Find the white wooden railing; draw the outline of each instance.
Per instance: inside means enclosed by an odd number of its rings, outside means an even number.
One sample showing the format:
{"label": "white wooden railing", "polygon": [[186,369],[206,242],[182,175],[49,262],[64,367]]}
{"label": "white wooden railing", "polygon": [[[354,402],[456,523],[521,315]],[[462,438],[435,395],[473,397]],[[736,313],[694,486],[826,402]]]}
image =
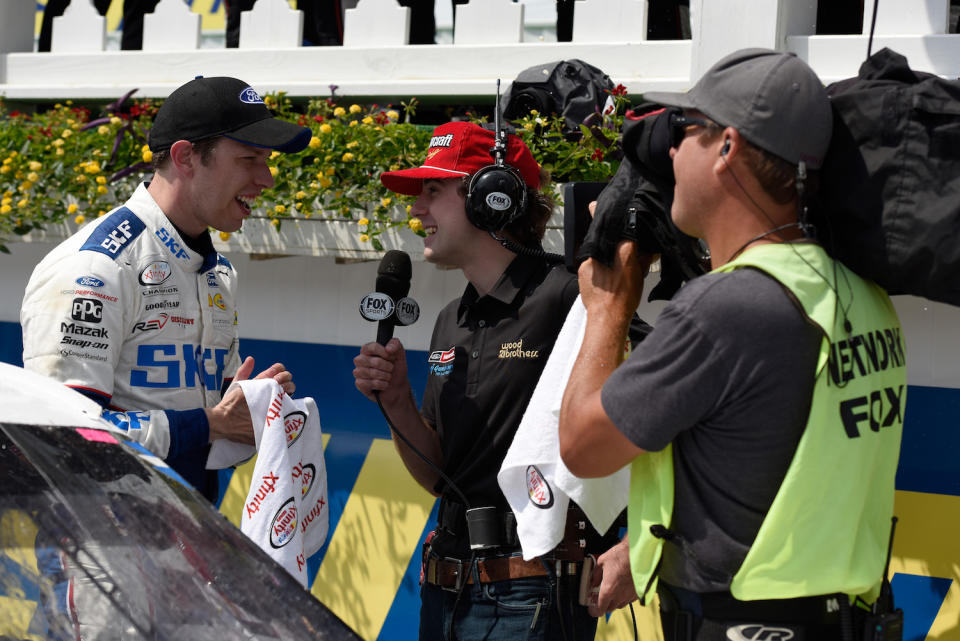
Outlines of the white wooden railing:
{"label": "white wooden railing", "polygon": [[[792,51],[808,61],[826,82],[855,74],[867,48],[867,35],[814,36],[817,0],[690,0],[692,40],[646,41],[646,2],[642,0],[579,0],[576,6],[573,43],[523,42],[523,4],[505,0],[474,0],[459,8],[453,44],[406,46],[410,12],[392,0],[363,0],[346,12],[343,47],[299,47],[303,17],[284,0],[261,0],[242,18],[240,49],[199,49],[199,17],[180,0],[161,0],[155,12],[144,17],[143,51],[105,51],[105,21],[86,0],[75,0],[54,24],[52,52],[33,53],[33,32],[36,5],[33,0],[0,0],[0,94],[12,99],[114,98],[137,86],[143,96],[162,97],[197,74],[240,76],[261,91],[283,90],[294,96],[328,95],[330,85],[337,85],[339,96],[402,100],[410,97],[491,98],[497,77],[508,80],[525,68],[553,60],[579,58],[596,65],[635,94],[650,90],[686,89],[716,58],[743,46],[760,46]],[[960,75],[960,36],[948,33],[949,0],[880,0],[874,49],[887,45],[905,54],[915,68],[953,77]],[[864,32],[868,34],[873,2],[867,1]]]}

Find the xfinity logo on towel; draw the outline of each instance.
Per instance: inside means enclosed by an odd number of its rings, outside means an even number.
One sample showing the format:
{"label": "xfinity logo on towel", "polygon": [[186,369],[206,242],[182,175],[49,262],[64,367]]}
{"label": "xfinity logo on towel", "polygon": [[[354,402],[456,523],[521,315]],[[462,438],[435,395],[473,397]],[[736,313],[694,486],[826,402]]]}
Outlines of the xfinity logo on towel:
{"label": "xfinity logo on towel", "polygon": [[288,414],[284,417],[284,424],[287,447],[290,447],[301,435],[306,422],[306,416],[304,412],[300,411],[295,411]]}
{"label": "xfinity logo on towel", "polygon": [[301,485],[301,498],[307,495],[312,487],[316,474],[316,467],[312,464],[302,464],[302,462],[294,466],[291,473],[293,479],[300,479]]}
{"label": "xfinity logo on towel", "polygon": [[528,495],[530,500],[533,505],[541,509],[548,509],[553,506],[554,500],[551,488],[537,467],[533,465],[529,465],[526,471],[526,482]]}
{"label": "xfinity logo on towel", "polygon": [[279,477],[271,471],[262,477],[261,483],[258,487],[256,493],[252,494],[252,499],[246,505],[247,517],[250,518],[259,511],[261,504],[268,496],[274,492]]}
{"label": "xfinity logo on towel", "polygon": [[305,514],[302,522],[301,529],[305,533],[313,521],[323,514],[326,503],[322,496],[321,496],[310,510],[310,511]]}
{"label": "xfinity logo on towel", "polygon": [[247,86],[239,95],[240,101],[249,104],[264,104],[263,100],[253,88]]}
{"label": "xfinity logo on towel", "polygon": [[281,507],[273,518],[270,528],[270,543],[273,548],[278,549],[289,543],[293,538],[297,530],[297,512],[293,497],[289,498]]}
{"label": "xfinity logo on towel", "polygon": [[761,624],[742,624],[727,629],[726,634],[727,639],[731,641],[788,641],[794,638],[794,633],[790,628],[772,627],[768,627]]}

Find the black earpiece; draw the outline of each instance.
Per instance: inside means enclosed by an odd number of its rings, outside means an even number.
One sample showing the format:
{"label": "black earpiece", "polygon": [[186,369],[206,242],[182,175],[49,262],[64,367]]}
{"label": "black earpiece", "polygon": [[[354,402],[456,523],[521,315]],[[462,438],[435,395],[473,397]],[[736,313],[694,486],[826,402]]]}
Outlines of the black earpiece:
{"label": "black earpiece", "polygon": [[473,175],[469,183],[465,201],[465,210],[469,221],[483,231],[498,232],[523,215],[526,208],[527,192],[525,184],[518,171],[510,166],[498,163],[484,167]]}
{"label": "black earpiece", "polygon": [[720,155],[723,156],[727,155],[729,153],[731,145],[731,142],[729,138],[725,139],[724,144],[720,152]]}

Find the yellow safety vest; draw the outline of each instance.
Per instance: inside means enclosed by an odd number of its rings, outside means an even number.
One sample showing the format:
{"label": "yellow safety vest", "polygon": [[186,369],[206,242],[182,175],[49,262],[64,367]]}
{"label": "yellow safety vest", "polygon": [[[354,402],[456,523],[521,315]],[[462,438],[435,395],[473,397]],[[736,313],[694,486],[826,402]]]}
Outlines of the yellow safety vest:
{"label": "yellow safety vest", "polygon": [[[808,317],[823,331],[810,414],[791,465],[747,555],[729,587],[733,596],[741,600],[788,598],[844,592],[871,602],[876,598],[885,559],[893,509],[895,480],[906,397],[906,373],[901,327],[889,296],[878,286],[830,259],[818,244],[761,244],[714,272],[750,267],[764,271],[793,293]],[[645,598],[654,587],[663,541],[651,535],[650,526],[670,524],[674,488],[672,446],[661,451],[645,453],[633,460],[628,521],[632,575],[638,595]],[[833,291],[834,282],[840,291],[840,305]],[[852,329],[845,330],[843,309]]]}

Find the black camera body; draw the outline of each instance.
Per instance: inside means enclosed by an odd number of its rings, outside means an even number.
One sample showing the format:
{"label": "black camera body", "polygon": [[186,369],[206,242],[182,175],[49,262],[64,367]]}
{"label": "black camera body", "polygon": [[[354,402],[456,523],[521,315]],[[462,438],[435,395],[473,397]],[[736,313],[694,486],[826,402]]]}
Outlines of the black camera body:
{"label": "black camera body", "polygon": [[520,72],[503,97],[503,118],[508,121],[526,117],[532,109],[541,114],[556,114],[564,118],[566,128],[570,131],[578,131],[585,118],[603,108],[614,85],[610,78],[599,69],[579,59],[572,59],[552,62],[526,69]]}

